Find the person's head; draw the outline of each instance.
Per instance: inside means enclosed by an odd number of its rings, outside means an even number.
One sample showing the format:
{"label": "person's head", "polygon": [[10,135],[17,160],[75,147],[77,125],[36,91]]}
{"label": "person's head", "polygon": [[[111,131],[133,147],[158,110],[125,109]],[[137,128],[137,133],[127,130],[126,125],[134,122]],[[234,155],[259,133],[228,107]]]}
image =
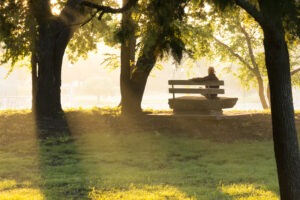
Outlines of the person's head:
{"label": "person's head", "polygon": [[215,72],[214,67],[210,66],[208,69],[208,73],[209,75],[214,74],[215,74]]}

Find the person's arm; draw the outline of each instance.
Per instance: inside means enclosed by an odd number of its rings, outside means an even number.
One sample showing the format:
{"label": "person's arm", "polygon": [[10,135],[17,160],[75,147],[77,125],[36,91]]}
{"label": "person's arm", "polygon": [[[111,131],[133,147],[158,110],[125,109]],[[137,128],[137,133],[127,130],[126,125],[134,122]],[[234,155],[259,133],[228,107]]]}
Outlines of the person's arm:
{"label": "person's arm", "polygon": [[197,78],[193,78],[189,79],[189,80],[197,82],[202,81],[202,78],[198,77]]}
{"label": "person's arm", "polygon": [[209,80],[209,77],[207,76],[203,77],[199,77],[190,79],[188,79],[196,82],[199,82]]}

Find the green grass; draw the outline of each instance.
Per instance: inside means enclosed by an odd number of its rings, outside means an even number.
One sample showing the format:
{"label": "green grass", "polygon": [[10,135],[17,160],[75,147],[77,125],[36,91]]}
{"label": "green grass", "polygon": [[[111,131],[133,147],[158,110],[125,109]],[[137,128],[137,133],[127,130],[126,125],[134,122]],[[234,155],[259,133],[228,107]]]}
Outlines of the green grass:
{"label": "green grass", "polygon": [[[226,144],[221,144],[194,138],[184,137],[172,137],[172,135],[157,135],[154,133],[133,133],[129,135],[108,135],[95,140],[95,136],[90,136],[92,141],[90,141],[88,146],[79,145],[82,152],[89,152],[87,157],[83,157],[82,161],[87,164],[85,166],[89,177],[95,176],[101,178],[92,184],[98,192],[114,189],[118,189],[116,193],[133,191],[130,186],[133,185],[141,190],[143,190],[145,194],[149,193],[148,186],[157,187],[158,191],[163,190],[163,186],[170,187],[191,198],[200,199],[232,199],[228,190],[221,189],[234,185],[238,187],[242,186],[254,187],[258,190],[271,192],[276,197],[278,188],[276,179],[274,159],[272,157],[272,144],[269,142],[246,142]],[[243,197],[252,196],[253,192],[243,194]],[[129,196],[124,199],[136,199]],[[260,196],[263,193],[258,192]]]}
{"label": "green grass", "polygon": [[1,114],[0,132],[0,200],[13,199],[90,199],[101,200],[130,199],[134,200],[159,199],[238,200],[279,200],[278,187],[272,141],[268,139],[243,139],[242,134],[233,140],[215,140],[216,134],[222,137],[221,133],[214,133],[211,138],[203,137],[201,133],[197,134],[174,133],[165,128],[159,128],[156,122],[157,127],[148,128],[142,127],[137,128],[136,121],[118,121],[118,114],[114,114],[104,111],[69,111],[66,116],[69,122],[71,134],[58,137],[39,138],[36,132],[34,119],[29,112],[10,112]]}

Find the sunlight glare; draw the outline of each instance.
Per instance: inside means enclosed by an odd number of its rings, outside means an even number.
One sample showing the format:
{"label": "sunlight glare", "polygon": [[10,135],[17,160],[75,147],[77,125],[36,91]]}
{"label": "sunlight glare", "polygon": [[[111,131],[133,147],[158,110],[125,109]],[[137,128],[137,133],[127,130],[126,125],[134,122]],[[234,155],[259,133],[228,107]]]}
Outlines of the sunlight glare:
{"label": "sunlight glare", "polygon": [[210,12],[212,8],[211,5],[210,5],[206,3],[204,5],[204,9],[206,13]]}
{"label": "sunlight glare", "polygon": [[122,4],[123,0],[116,0],[116,3],[121,7],[123,3]]}
{"label": "sunlight glare", "polygon": [[92,190],[89,194],[89,197],[93,200],[112,200],[117,199],[122,200],[122,199],[126,200],[130,199],[139,200],[162,199],[168,199],[193,200],[197,200],[193,197],[188,197],[188,195],[176,188],[171,186],[167,186],[157,185],[154,186],[146,185],[142,187],[139,187],[132,185],[128,188],[128,190],[123,189],[119,189],[104,191],[99,191],[94,188]]}
{"label": "sunlight glare", "polygon": [[274,192],[266,190],[261,187],[257,186],[252,185],[254,184],[232,184],[230,185],[222,185],[221,187],[221,191],[226,194],[232,197],[237,200],[279,200],[279,198]]}
{"label": "sunlight glare", "polygon": [[[32,199],[37,200],[41,200],[45,199],[40,189],[30,188],[30,184],[25,185],[22,183],[18,183],[14,180],[4,180],[0,181],[0,200],[16,199],[23,200]],[[21,187],[20,189],[20,185],[24,185],[24,187]]]}
{"label": "sunlight glare", "polygon": [[59,15],[61,12],[61,10],[58,5],[57,0],[51,0],[50,3],[51,7],[51,11],[53,15]]}

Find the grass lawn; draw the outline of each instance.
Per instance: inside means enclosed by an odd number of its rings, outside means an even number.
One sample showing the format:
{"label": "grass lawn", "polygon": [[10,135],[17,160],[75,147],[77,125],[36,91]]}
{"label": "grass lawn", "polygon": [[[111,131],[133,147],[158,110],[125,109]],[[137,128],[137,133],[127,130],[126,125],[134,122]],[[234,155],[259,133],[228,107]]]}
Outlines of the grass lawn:
{"label": "grass lawn", "polygon": [[10,111],[0,113],[0,200],[23,199],[58,199],[85,199],[102,200],[129,199],[133,200],[158,199],[240,200],[279,200],[278,187],[274,156],[270,130],[270,120],[268,114],[255,115],[250,118],[214,121],[199,120],[146,117],[129,119],[118,116],[118,111],[114,110],[67,111],[66,116],[69,129],[63,133],[48,133],[43,136],[43,129],[37,133],[36,123],[32,114],[26,111]]}

